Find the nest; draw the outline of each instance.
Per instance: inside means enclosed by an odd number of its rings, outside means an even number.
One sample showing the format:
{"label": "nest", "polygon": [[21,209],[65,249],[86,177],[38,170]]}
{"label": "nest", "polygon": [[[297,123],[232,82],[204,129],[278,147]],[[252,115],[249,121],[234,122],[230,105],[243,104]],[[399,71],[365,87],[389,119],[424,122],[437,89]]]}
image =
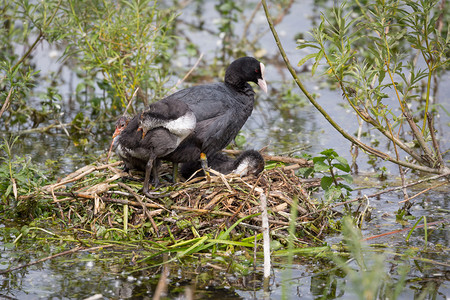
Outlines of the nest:
{"label": "nest", "polygon": [[[260,196],[265,195],[269,217],[270,231],[273,237],[283,240],[288,236],[287,231],[292,220],[296,228],[297,243],[309,243],[322,235],[327,224],[323,209],[318,213],[317,205],[310,197],[310,188],[319,185],[318,180],[302,180],[294,173],[299,167],[309,165],[307,161],[285,158],[291,165],[277,166],[263,171],[258,177],[252,176],[242,178],[236,175],[224,175],[213,171],[210,180],[200,177],[174,184],[164,179],[170,175],[170,166],[163,164],[161,173],[162,185],[152,191],[155,195],[151,199],[140,194],[142,183],[140,176],[131,175],[119,169],[121,161],[109,164],[87,165],[54,184],[43,187],[41,196],[50,200],[65,221],[80,227],[101,238],[100,228],[126,230],[145,228],[146,237],[153,240],[169,238],[173,240],[183,240],[205,235],[215,236],[235,224],[233,233],[241,238],[254,237],[261,229],[261,213]],[[275,157],[264,157],[273,161]]]}

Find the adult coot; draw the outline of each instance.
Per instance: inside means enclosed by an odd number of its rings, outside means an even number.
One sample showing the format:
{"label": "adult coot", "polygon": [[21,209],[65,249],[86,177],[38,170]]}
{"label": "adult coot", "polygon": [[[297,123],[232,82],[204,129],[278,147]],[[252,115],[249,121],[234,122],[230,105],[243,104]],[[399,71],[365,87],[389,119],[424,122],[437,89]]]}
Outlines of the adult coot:
{"label": "adult coot", "polygon": [[[150,171],[155,168],[148,162],[163,159],[176,163],[183,162],[198,161],[201,153],[212,155],[224,148],[234,139],[252,112],[255,92],[247,82],[255,82],[267,93],[267,87],[264,77],[264,65],[254,58],[250,57],[243,57],[232,62],[225,72],[225,82],[194,86],[179,91],[151,105],[141,116],[133,118],[118,137],[116,151],[126,164],[126,168],[139,168],[145,160],[146,180],[150,175]],[[148,192],[149,179],[144,184],[144,192]],[[158,137],[151,139],[154,132],[158,132]],[[163,139],[164,134],[167,138],[167,143]],[[191,128],[194,123],[195,128],[192,132]],[[192,133],[186,137],[186,132]],[[189,113],[192,112],[195,118]]]}
{"label": "adult coot", "polygon": [[166,99],[175,99],[186,103],[195,115],[197,123],[193,134],[187,138],[179,145],[177,149],[163,158],[175,163],[180,162],[197,161],[203,151],[207,157],[226,147],[236,136],[252,112],[254,103],[254,91],[248,82],[253,82],[259,85],[263,91],[267,93],[267,87],[264,77],[264,65],[254,58],[250,57],[242,57],[232,62],[226,70],[224,82],[200,85],[181,90],[165,98]]}
{"label": "adult coot", "polygon": [[[248,150],[243,152],[235,159],[232,158],[220,152],[215,153],[207,158],[209,167],[223,174],[235,173],[241,176],[246,176],[251,174],[256,176],[263,171],[265,163],[261,154],[254,150]],[[181,167],[181,173],[184,178],[189,178],[197,171],[201,169],[201,163],[197,161],[193,162],[183,163]],[[201,170],[197,175],[199,176],[203,175]]]}

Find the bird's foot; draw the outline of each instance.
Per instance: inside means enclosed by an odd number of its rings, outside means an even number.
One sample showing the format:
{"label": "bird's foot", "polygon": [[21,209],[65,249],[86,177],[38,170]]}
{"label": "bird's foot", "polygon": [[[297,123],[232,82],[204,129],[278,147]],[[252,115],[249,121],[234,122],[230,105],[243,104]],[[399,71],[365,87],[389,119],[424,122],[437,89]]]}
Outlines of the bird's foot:
{"label": "bird's foot", "polygon": [[201,153],[200,156],[201,166],[204,172],[207,182],[211,182],[211,178],[208,165],[207,160],[206,154],[205,153]]}
{"label": "bird's foot", "polygon": [[151,185],[156,188],[157,187],[160,185],[160,181],[161,180],[157,179],[152,178],[151,181]]}

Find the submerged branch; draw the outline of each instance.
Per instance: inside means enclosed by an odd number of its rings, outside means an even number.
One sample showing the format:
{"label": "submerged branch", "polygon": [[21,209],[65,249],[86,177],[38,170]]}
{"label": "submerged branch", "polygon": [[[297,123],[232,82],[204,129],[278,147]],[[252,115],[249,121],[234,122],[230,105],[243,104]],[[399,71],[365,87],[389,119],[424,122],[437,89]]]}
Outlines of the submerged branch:
{"label": "submerged branch", "polygon": [[267,209],[267,204],[266,202],[267,198],[265,194],[261,192],[260,199],[261,211],[262,211],[261,215],[262,223],[263,243],[264,261],[264,278],[266,279],[270,277],[271,265],[270,248],[270,244],[269,223]]}
{"label": "submerged branch", "polygon": [[[410,228],[405,228],[398,230],[396,230],[389,232],[384,233],[369,237],[363,239],[363,241],[366,241],[389,235],[390,235],[403,232],[405,231],[409,231],[413,229],[412,227],[408,227]],[[445,221],[435,221],[437,222],[428,223],[427,226],[439,225],[440,224],[445,224]],[[413,228],[421,228],[426,226],[424,225],[418,225]]]}
{"label": "submerged branch", "polygon": [[[4,274],[20,269],[34,265],[52,259],[62,256],[70,254],[81,251],[87,251],[99,249],[98,245],[97,247],[90,248],[78,247],[65,251],[46,257],[29,263],[5,270],[0,270],[0,274]],[[100,248],[104,248],[114,246],[112,245],[105,245],[100,247]]]}
{"label": "submerged branch", "polygon": [[[430,181],[436,180],[445,177],[449,177],[447,180],[450,179],[450,172],[448,172],[443,174],[437,175],[423,179],[410,183],[403,185],[391,188],[369,195],[364,195],[360,197],[342,202],[336,204],[328,207],[323,208],[318,210],[299,217],[298,220],[299,222],[304,218],[317,213],[328,210],[333,209],[340,206],[355,202],[361,201],[367,198],[372,198],[377,197],[383,194],[404,189],[405,188],[420,184],[425,182]],[[448,181],[443,183],[448,185]],[[436,186],[432,187],[436,189]],[[406,200],[402,201],[403,202]]]}
{"label": "submerged branch", "polygon": [[428,115],[427,119],[433,146],[434,150],[436,154],[437,160],[438,163],[440,168],[445,168],[445,163],[442,156],[438,142],[435,135],[434,120],[434,118],[432,114],[431,113],[427,113]]}

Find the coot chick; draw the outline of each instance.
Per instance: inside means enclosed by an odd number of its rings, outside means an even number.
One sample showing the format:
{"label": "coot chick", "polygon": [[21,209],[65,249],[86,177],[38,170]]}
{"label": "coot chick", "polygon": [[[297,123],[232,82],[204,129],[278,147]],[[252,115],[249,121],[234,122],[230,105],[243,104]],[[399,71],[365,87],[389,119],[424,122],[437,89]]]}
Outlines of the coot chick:
{"label": "coot chick", "polygon": [[125,169],[135,169],[145,171],[145,175],[143,187],[143,192],[147,197],[152,197],[149,192],[150,178],[150,174],[152,174],[153,180],[153,184],[157,185],[159,181],[157,170],[159,163],[159,158],[166,155],[175,150],[178,145],[178,138],[168,130],[162,127],[158,127],[149,131],[147,135],[143,138],[141,132],[137,131],[139,124],[139,116],[135,116],[130,120],[128,124],[118,136],[113,140],[115,150],[117,154],[125,163]]}
{"label": "coot chick", "polygon": [[165,98],[166,99],[175,99],[186,103],[195,115],[197,123],[193,134],[182,142],[177,149],[162,159],[171,161],[175,163],[182,162],[197,161],[201,153],[205,153],[207,157],[226,147],[236,136],[252,112],[254,103],[254,91],[248,82],[253,82],[257,84],[267,93],[267,87],[264,77],[264,65],[254,58],[250,57],[242,57],[232,62],[225,72],[225,82],[200,85],[181,90]]}
{"label": "coot chick", "polygon": [[[138,129],[142,120],[141,115],[134,116],[130,121],[130,117],[120,117],[116,123],[116,130],[113,136],[113,147],[117,154],[125,162],[125,170],[135,169],[145,171],[145,176],[143,188],[143,192],[146,196],[151,197],[149,190],[150,174],[152,174],[154,186],[159,183],[159,179],[157,169],[160,162],[160,158],[167,155],[177,148],[177,147],[188,135],[192,133],[195,126],[195,118],[187,106],[183,102],[176,105],[180,107],[186,106],[186,111],[185,109],[178,119],[182,118],[185,121],[174,124],[175,118],[165,124],[169,127],[146,128],[147,132],[144,136]],[[186,115],[190,114],[193,118],[186,121]],[[176,104],[177,100],[171,100],[172,105]]]}
{"label": "coot chick", "polygon": [[[228,174],[233,173],[242,176],[246,176],[251,174],[256,176],[264,170],[264,160],[261,154],[254,150],[248,150],[243,152],[235,159],[232,158],[220,152],[218,152],[208,157],[208,164],[210,168],[224,174]],[[187,179],[193,175],[196,171],[201,169],[201,163],[197,161],[193,162],[183,163],[181,167],[181,173],[183,177]],[[195,176],[203,176],[203,171],[199,171]]]}
{"label": "coot chick", "polygon": [[[133,118],[127,115],[122,115],[116,122],[116,126],[111,147],[112,150],[116,152],[119,157],[125,164],[124,171],[127,172],[130,170],[135,170],[144,171],[148,160],[143,159],[134,154],[133,150],[143,148],[140,141],[141,137],[140,133],[133,134],[131,130],[123,134],[127,136],[126,138],[126,144],[132,147],[131,149],[124,146],[123,143],[124,136],[121,136],[122,133],[129,124],[131,120],[133,121],[130,127],[134,127],[134,125],[138,126],[139,119],[138,116],[133,117]],[[139,150],[136,152],[140,152]]]}

